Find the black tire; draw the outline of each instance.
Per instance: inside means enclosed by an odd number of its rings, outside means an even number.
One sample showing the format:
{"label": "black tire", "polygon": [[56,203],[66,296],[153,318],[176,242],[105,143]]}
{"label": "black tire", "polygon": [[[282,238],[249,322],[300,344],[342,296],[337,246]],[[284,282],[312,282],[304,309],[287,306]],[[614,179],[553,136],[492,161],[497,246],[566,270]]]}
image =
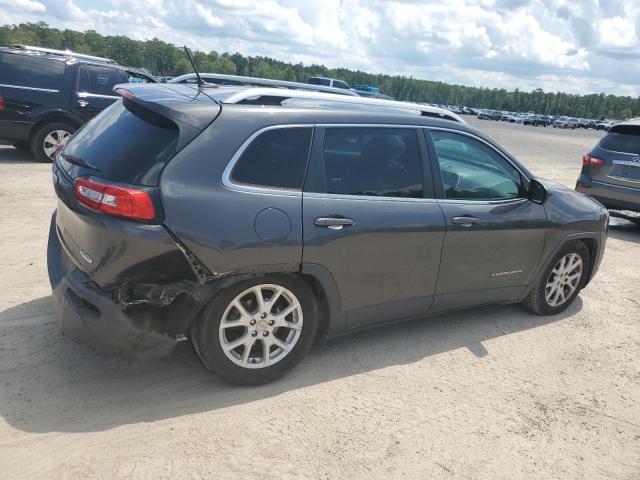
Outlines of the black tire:
{"label": "black tire", "polygon": [[[205,366],[212,372],[232,383],[242,385],[259,385],[273,381],[287,373],[299,362],[312,346],[319,320],[319,314],[316,300],[312,291],[302,278],[281,274],[271,274],[239,282],[225,289],[212,300],[204,310],[196,324],[192,325],[191,332],[192,341],[196,351]],[[219,329],[223,314],[231,302],[244,291],[250,288],[262,284],[272,284],[284,287],[296,296],[302,308],[303,324],[300,336],[292,349],[280,360],[275,364],[257,369],[246,368],[231,361],[224,352],[219,340]]]}
{"label": "black tire", "polygon": [[[583,242],[579,241],[574,241],[564,245],[556,255],[551,260],[543,272],[536,281],[536,284],[522,303],[528,309],[539,315],[553,315],[562,312],[571,305],[583,287],[589,275],[589,250]],[[571,295],[567,298],[565,302],[557,306],[552,306],[548,304],[545,298],[545,288],[552,271],[561,258],[571,253],[577,253],[581,258],[583,267],[582,274],[577,287]]]}
{"label": "black tire", "polygon": [[44,146],[44,140],[50,133],[58,130],[62,130],[72,134],[78,129],[71,124],[64,122],[51,122],[53,123],[48,123],[38,128],[38,129],[31,138],[30,148],[32,153],[38,162],[45,163],[51,163],[52,159],[45,153]]}

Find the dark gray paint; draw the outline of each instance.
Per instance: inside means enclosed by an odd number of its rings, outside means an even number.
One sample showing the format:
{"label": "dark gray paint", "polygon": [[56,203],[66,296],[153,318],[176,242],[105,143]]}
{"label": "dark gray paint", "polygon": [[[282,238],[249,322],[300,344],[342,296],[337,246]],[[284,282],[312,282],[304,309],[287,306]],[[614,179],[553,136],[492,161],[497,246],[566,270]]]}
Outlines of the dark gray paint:
{"label": "dark gray paint", "polygon": [[[587,239],[592,250],[592,276],[601,261],[606,235],[607,213],[598,203],[556,184],[544,182],[549,194],[544,206],[524,199],[499,203],[445,201],[439,176],[431,174],[436,183],[425,185],[425,191],[436,191],[433,199],[409,199],[360,198],[293,191],[273,191],[223,184],[224,170],[244,142],[262,128],[286,125],[317,125],[315,138],[323,125],[370,124],[444,128],[470,133],[492,144],[522,172],[526,189],[530,172],[480,132],[462,124],[418,116],[347,111],[212,104],[210,125],[174,157],[160,177],[159,195],[164,211],[164,226],[148,226],[88,213],[72,204],[57,221],[59,229],[69,231],[79,247],[97,254],[99,266],[88,268],[72,253],[76,265],[102,286],[117,284],[134,277],[138,265],[149,265],[150,257],[179,253],[183,263],[199,264],[208,273],[210,292],[191,295],[203,306],[214,291],[249,275],[274,272],[298,272],[316,280],[324,294],[327,318],[322,331],[335,333],[380,322],[484,303],[520,300],[558,249],[569,239]],[[313,223],[317,217],[345,217],[355,222],[337,231]],[[481,221],[469,227],[451,224],[452,217],[474,215]],[[430,172],[434,160],[431,145],[423,145],[424,166]],[[494,277],[490,274],[520,269],[522,273]],[[202,126],[207,123],[201,105],[196,117]],[[100,235],[104,225],[118,235]],[[310,173],[316,160],[312,151]],[[183,121],[189,110],[171,108],[182,111]],[[291,222],[287,231],[285,217]]]}

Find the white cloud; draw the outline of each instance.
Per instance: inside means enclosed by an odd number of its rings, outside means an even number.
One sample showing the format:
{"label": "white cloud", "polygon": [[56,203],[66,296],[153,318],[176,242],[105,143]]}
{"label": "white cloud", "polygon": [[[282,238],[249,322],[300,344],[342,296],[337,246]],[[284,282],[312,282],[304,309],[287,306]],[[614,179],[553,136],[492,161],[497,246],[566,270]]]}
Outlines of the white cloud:
{"label": "white cloud", "polygon": [[599,22],[598,31],[600,34],[600,46],[607,48],[632,48],[637,45],[638,41],[636,34],[636,27],[634,23],[631,19],[618,16],[610,18],[605,18]]}
{"label": "white cloud", "polygon": [[31,0],[0,0],[0,7],[4,9],[5,8],[12,8],[19,9],[26,12],[31,13],[40,13],[45,12],[46,9],[43,3],[37,1]]}
{"label": "white cloud", "polygon": [[640,18],[640,0],[450,0],[446,2],[421,0],[42,0],[0,0],[0,23],[44,21],[53,26],[81,30],[93,29],[104,34],[119,34],[141,39],[156,37],[179,45],[186,44],[195,49],[239,52],[243,54],[271,56],[286,61],[324,64],[328,66],[360,69],[376,73],[399,74],[448,82],[492,87],[530,89],[541,87],[547,90],[640,94],[640,50],[637,29]]}

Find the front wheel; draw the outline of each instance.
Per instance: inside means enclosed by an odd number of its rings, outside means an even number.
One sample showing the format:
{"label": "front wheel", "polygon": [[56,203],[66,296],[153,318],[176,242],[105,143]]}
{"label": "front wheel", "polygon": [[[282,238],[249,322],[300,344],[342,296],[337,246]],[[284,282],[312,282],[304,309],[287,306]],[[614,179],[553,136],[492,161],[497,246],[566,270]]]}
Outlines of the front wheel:
{"label": "front wheel", "polygon": [[318,323],[318,316],[315,299],[311,290],[302,279],[283,275],[269,275],[240,282],[226,289],[212,300],[197,323],[192,326],[191,334],[195,349],[206,367],[229,382],[244,385],[257,385],[270,382],[285,374],[297,364],[311,347]]}
{"label": "front wheel", "polygon": [[523,302],[525,307],[540,315],[550,315],[560,313],[571,305],[586,282],[589,265],[589,251],[583,242],[575,241],[564,246],[552,259],[532,290]]}

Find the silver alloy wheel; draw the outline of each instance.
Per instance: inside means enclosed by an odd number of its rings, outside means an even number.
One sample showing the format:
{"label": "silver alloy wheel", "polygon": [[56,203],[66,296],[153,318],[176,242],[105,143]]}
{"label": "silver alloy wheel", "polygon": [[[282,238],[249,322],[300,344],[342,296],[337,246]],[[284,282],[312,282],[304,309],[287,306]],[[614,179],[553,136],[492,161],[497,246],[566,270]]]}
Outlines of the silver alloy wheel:
{"label": "silver alloy wheel", "polygon": [[261,284],[246,290],[235,297],[226,308],[219,326],[219,340],[223,351],[229,360],[242,367],[254,369],[263,368],[274,364],[285,358],[298,342],[302,331],[303,317],[301,304],[291,291],[279,285],[271,284]]}
{"label": "silver alloy wheel", "polygon": [[62,145],[71,134],[70,132],[63,130],[53,130],[46,135],[43,142],[43,149],[48,158],[52,160],[57,149],[59,145]]}
{"label": "silver alloy wheel", "polygon": [[545,287],[545,299],[548,305],[552,307],[556,307],[565,303],[571,296],[577,288],[580,282],[583,271],[583,262],[581,256],[576,253],[569,253],[561,258],[557,263],[551,272]]}

